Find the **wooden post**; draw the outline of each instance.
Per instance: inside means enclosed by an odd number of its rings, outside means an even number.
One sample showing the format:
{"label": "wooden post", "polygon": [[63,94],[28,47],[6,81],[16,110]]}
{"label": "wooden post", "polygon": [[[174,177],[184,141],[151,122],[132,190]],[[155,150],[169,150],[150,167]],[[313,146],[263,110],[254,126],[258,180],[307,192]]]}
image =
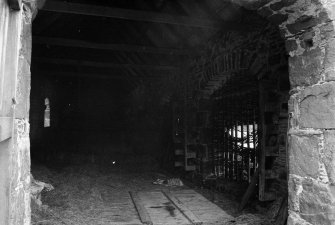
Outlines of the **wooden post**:
{"label": "wooden post", "polygon": [[[247,116],[247,140],[248,156],[248,160],[247,164],[248,172],[248,180],[249,184],[251,182],[250,171],[250,160],[251,156],[250,151],[250,129],[249,125],[250,125],[249,115],[248,114]],[[249,114],[249,108],[247,112]]]}
{"label": "wooden post", "polygon": [[256,137],[257,139],[256,132],[257,132],[256,129],[256,124],[258,124],[256,112],[255,108],[253,111],[253,130],[252,128],[253,142],[254,151],[253,162],[253,170],[255,171],[253,171],[255,174],[257,161],[258,157],[257,156],[259,147],[258,146],[259,143],[256,143]]}
{"label": "wooden post", "polygon": [[248,201],[254,192],[258,181],[259,175],[258,170],[256,170],[256,171],[252,179],[251,178],[251,183],[249,185],[247,190],[243,196],[242,200],[238,208],[239,211],[243,210],[243,209],[246,205]]}
{"label": "wooden post", "polygon": [[[238,121],[236,118],[235,123],[235,160],[234,158],[235,162],[235,167],[234,172],[235,170],[236,180],[238,181],[240,180],[239,171],[239,164],[238,157],[239,153],[238,148],[239,150],[238,143]],[[236,106],[236,114],[239,109],[240,107],[238,100],[236,103],[237,108]],[[239,96],[237,96],[238,98],[239,101]]]}
{"label": "wooden post", "polygon": [[262,85],[260,81],[259,82],[259,106],[260,116],[258,129],[258,133],[259,141],[258,139],[259,145],[259,195],[259,199],[262,200],[264,199],[265,191],[265,142],[266,136],[264,114],[264,103],[265,105],[264,98],[264,89],[263,91],[264,86]]}

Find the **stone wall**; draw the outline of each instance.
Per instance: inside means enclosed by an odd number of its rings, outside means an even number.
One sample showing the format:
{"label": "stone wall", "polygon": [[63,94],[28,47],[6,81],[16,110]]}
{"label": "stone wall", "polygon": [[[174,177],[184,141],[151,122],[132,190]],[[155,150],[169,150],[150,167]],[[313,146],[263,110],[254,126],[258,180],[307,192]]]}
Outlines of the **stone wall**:
{"label": "stone wall", "polygon": [[9,225],[30,225],[30,152],[29,129],[29,105],[30,83],[31,44],[31,23],[33,18],[37,11],[37,3],[33,1],[24,1],[21,6],[21,10],[16,12],[12,11],[11,13],[17,15],[18,23],[18,27],[11,27],[10,29],[19,33],[18,46],[15,46],[19,48],[17,73],[15,88],[15,96],[13,101],[14,107],[14,130],[12,138],[12,147],[10,153],[10,158],[9,175],[10,179],[9,196]]}
{"label": "stone wall", "polygon": [[281,35],[285,40],[286,49],[289,56],[289,70],[291,87],[289,105],[290,116],[288,150],[289,158],[289,215],[288,224],[335,224],[335,196],[334,171],[335,163],[334,134],[333,130],[335,126],[334,121],[335,114],[334,100],[335,63],[334,54],[334,12],[335,1],[297,0],[288,1],[284,0],[268,1],[255,0],[255,1],[238,0],[233,2],[251,10],[255,10],[264,18],[280,28]]}
{"label": "stone wall", "polygon": [[[3,95],[1,95],[1,116],[6,116],[12,120],[13,127],[6,127],[11,130],[11,136],[2,142],[0,152],[5,153],[7,168],[1,171],[1,177],[8,177],[2,181],[5,188],[6,199],[1,199],[2,204],[1,208],[1,212],[6,211],[6,215],[1,213],[0,224],[19,224],[30,225],[30,173],[29,130],[28,116],[29,104],[29,79],[30,75],[29,68],[29,58],[31,49],[25,44],[29,42],[30,32],[30,18],[27,18],[24,10],[17,11],[9,9],[7,2],[2,1],[0,5],[1,15],[1,28],[2,50],[1,54],[5,63],[1,65],[2,85]],[[3,114],[6,109],[7,107],[8,111]]]}
{"label": "stone wall", "polygon": [[335,224],[335,196],[334,169],[335,165],[334,132],[334,92],[334,30],[333,18],[334,14],[334,1],[275,1],[262,6],[258,11],[261,15],[278,24],[286,41],[286,48],[290,56],[289,60],[290,80],[292,89],[289,104],[290,120],[289,143],[289,215],[288,224],[302,224],[327,225]]}
{"label": "stone wall", "polygon": [[10,171],[10,175],[11,179],[10,184],[10,216],[9,225],[19,224],[30,225],[30,152],[29,129],[29,103],[30,81],[30,65],[31,43],[31,8],[26,5],[24,5],[19,13],[22,13],[21,21],[22,19],[21,28],[19,58],[19,64],[16,84],[15,105],[14,134],[13,138],[14,146],[11,152]]}
{"label": "stone wall", "polygon": [[[333,131],[335,127],[334,120],[335,110],[333,98],[335,94],[334,30],[333,18],[335,14],[334,8],[335,2],[331,1],[304,0],[254,1],[240,0],[234,2],[254,10],[258,10],[259,14],[278,25],[286,41],[286,47],[290,57],[289,62],[291,86],[292,86],[289,109],[291,114],[290,125],[289,152],[289,217],[288,224],[315,224],[330,225],[335,223],[335,194],[334,171],[335,157],[334,143],[335,135]],[[15,146],[12,152],[12,165],[10,169],[11,180],[10,193],[11,198],[10,215],[10,224],[29,224],[29,194],[28,190],[29,184],[29,138],[27,134],[29,129],[27,115],[29,107],[28,100],[29,92],[30,38],[31,19],[36,7],[35,2],[26,0],[24,4],[23,12],[23,27],[22,32],[18,83],[17,91],[21,94],[17,96],[17,113],[15,121]]]}

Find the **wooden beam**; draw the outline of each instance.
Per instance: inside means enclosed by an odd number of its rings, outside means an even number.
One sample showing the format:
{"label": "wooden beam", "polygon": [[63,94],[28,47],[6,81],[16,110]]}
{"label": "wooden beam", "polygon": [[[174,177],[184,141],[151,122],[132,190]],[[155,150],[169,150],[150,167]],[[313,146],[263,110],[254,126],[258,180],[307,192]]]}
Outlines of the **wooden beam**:
{"label": "wooden beam", "polygon": [[153,225],[153,223],[149,215],[149,214],[145,208],[141,200],[138,196],[136,192],[129,192],[129,193],[137,211],[139,216],[142,223],[148,225]]}
{"label": "wooden beam", "polygon": [[56,12],[73,14],[77,14],[102,17],[106,17],[120,19],[149,22],[170,24],[202,28],[213,29],[221,29],[228,26],[232,29],[237,28],[236,23],[221,23],[220,21],[205,19],[201,19],[196,17],[182,16],[173,15],[153,12],[127,9],[109,7],[93,5],[74,3],[56,1],[48,0],[42,10]]}
{"label": "wooden beam", "polygon": [[191,211],[178,199],[170,192],[168,191],[162,191],[162,192],[179,210],[193,225],[202,225],[203,223],[198,217],[194,215],[192,211]]}
{"label": "wooden beam", "polygon": [[142,75],[138,76],[130,76],[126,74],[122,74],[118,73],[118,74],[113,73],[107,74],[109,73],[88,73],[77,71],[70,72],[58,71],[51,71],[34,69],[33,71],[32,69],[32,74],[39,75],[47,76],[64,77],[84,77],[88,78],[107,79],[113,79],[118,80],[123,79],[130,80],[128,79],[141,80],[152,80],[161,79],[162,77],[161,75],[153,76],[146,76]]}
{"label": "wooden beam", "polygon": [[62,14],[54,14],[52,15],[51,15],[42,20],[40,20],[38,24],[33,23],[33,30],[35,34],[40,34],[49,27],[53,24],[60,18]]}
{"label": "wooden beam", "polygon": [[81,40],[68,39],[62,38],[54,38],[38,36],[33,36],[33,44],[44,44],[60,46],[69,47],[84,48],[104,50],[120,51],[131,52],[139,52],[155,54],[178,55],[186,55],[193,54],[189,51],[184,49],[164,48],[160,48],[148,46],[143,46],[123,44],[111,44],[103,43],[105,44],[89,42]]}
{"label": "wooden beam", "polygon": [[255,191],[257,184],[259,180],[259,173],[258,168],[255,172],[255,173],[252,178],[247,190],[244,195],[243,194],[242,200],[238,208],[239,211],[242,211],[248,202],[250,198]]}
{"label": "wooden beam", "polygon": [[140,65],[127,63],[127,64],[118,63],[104,62],[91,61],[81,60],[71,59],[49,58],[35,57],[32,59],[36,62],[41,63],[60,64],[64,65],[89,67],[106,68],[130,68],[146,70],[165,70],[169,71],[174,70],[179,70],[179,67],[167,65]]}

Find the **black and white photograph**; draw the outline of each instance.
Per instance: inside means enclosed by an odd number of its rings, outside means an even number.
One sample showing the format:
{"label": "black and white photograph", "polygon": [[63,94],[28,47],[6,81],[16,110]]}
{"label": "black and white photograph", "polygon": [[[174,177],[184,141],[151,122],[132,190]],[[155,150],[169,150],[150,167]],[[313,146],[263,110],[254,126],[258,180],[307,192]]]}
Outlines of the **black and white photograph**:
{"label": "black and white photograph", "polygon": [[0,0],[0,225],[335,225],[335,0]]}

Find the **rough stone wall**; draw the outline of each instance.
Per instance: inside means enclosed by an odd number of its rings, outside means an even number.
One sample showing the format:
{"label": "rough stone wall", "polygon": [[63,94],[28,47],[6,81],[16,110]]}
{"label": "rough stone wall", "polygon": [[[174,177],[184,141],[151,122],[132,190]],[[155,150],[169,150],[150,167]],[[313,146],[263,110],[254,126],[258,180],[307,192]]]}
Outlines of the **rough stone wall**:
{"label": "rough stone wall", "polygon": [[297,0],[288,1],[284,0],[266,1],[256,0],[252,1],[246,0],[236,0],[235,3],[252,10],[257,10],[259,14],[279,27],[286,43],[286,49],[289,54],[289,67],[291,88],[289,106],[290,117],[289,146],[288,150],[289,158],[289,215],[288,224],[335,224],[335,194],[334,173],[335,161],[334,130],[335,126],[334,121],[335,114],[334,99],[335,76],[334,43],[334,31],[335,1]]}
{"label": "rough stone wall", "polygon": [[[253,9],[259,9],[259,13],[274,23],[279,25],[286,40],[286,46],[290,56],[290,77],[292,88],[290,102],[290,109],[291,115],[289,149],[289,217],[288,224],[315,224],[330,225],[335,223],[335,183],[334,166],[335,162],[334,149],[335,135],[333,131],[335,127],[334,120],[335,115],[334,90],[335,86],[334,43],[334,29],[333,18],[335,14],[334,8],[335,2],[326,0],[318,1],[303,0],[281,1],[252,1],[240,0],[235,2]],[[22,114],[18,113],[16,117],[16,146],[13,152],[13,166],[10,170],[12,174],[11,190],[10,224],[29,224],[29,202],[27,186],[29,179],[26,174],[29,169],[29,147],[27,134],[28,126],[27,120],[28,102],[27,95],[22,95],[21,102],[17,101],[17,107],[23,107]],[[31,6],[35,6],[34,1],[26,1],[24,13],[27,36],[21,39],[23,44],[20,52],[21,70],[20,74],[22,80],[27,79],[28,81],[17,84],[22,93],[29,94],[29,69],[30,59],[25,63],[23,59],[29,59],[30,50],[24,51],[25,43],[29,43],[30,37],[30,26],[32,14]]]}
{"label": "rough stone wall", "polygon": [[335,224],[335,150],[334,145],[335,135],[333,131],[335,127],[334,119],[335,115],[334,99],[335,95],[334,70],[335,66],[334,53],[334,26],[333,22],[335,1],[301,1],[274,1],[265,5],[258,10],[260,14],[279,25],[286,42],[286,47],[290,56],[289,60],[290,80],[292,89],[290,93],[289,110],[290,114],[289,147],[289,215],[288,224],[301,224],[328,225]]}
{"label": "rough stone wall", "polygon": [[[5,93],[2,97],[3,106],[8,108],[8,113],[4,116],[9,116],[13,121],[13,131],[10,138],[1,143],[1,152],[7,152],[7,168],[1,171],[2,175],[8,178],[5,181],[6,190],[6,196],[8,199],[8,205],[6,200],[2,199],[1,205],[6,211],[6,215],[0,215],[6,219],[1,218],[1,224],[12,225],[21,224],[30,225],[30,166],[29,143],[29,125],[28,121],[29,85],[30,85],[29,78],[30,77],[28,60],[30,55],[31,49],[27,47],[26,43],[29,43],[30,32],[29,29],[30,25],[23,10],[19,11],[10,10],[7,5],[7,1],[2,1],[0,5],[2,12],[2,33],[5,29],[5,34],[1,33],[2,39],[5,35],[4,44],[1,54],[6,60],[5,64],[1,69],[5,68],[2,76],[5,86]],[[6,141],[6,146],[3,145]]]}
{"label": "rough stone wall", "polygon": [[9,225],[30,225],[30,152],[29,129],[29,105],[30,83],[31,44],[31,23],[37,7],[36,2],[32,1],[24,1],[21,10],[18,14],[20,13],[21,27],[18,27],[20,33],[19,48],[18,71],[17,75],[15,97],[14,103],[15,107],[14,114],[14,136],[12,137],[13,145],[10,156],[10,163],[9,174],[10,178],[9,201]]}
{"label": "rough stone wall", "polygon": [[30,153],[29,130],[29,124],[28,120],[29,110],[30,74],[31,34],[30,27],[31,29],[31,18],[29,10],[25,5],[22,11],[20,11],[22,18],[20,42],[19,60],[19,64],[16,87],[15,102],[14,136],[13,137],[14,147],[11,152],[10,161],[10,175],[11,179],[10,184],[10,210],[9,225],[23,224],[26,225],[30,224]]}

